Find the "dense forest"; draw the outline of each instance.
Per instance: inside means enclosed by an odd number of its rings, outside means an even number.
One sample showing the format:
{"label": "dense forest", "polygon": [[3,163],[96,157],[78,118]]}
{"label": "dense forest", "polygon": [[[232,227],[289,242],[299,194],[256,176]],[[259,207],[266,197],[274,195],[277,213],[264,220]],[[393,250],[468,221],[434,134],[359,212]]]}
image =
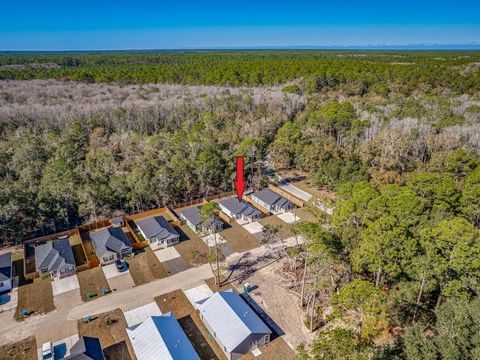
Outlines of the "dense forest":
{"label": "dense forest", "polygon": [[303,276],[301,302],[305,310],[305,325],[318,333],[314,342],[298,348],[299,359],[480,359],[480,54],[476,52],[228,51],[224,52],[51,53],[5,53],[0,55],[0,240],[11,244],[39,232],[51,232],[122,211],[133,212],[231,189],[234,175],[234,155],[241,154],[281,167],[291,167],[307,172],[313,184],[336,192],[335,210],[331,218],[321,216],[328,223],[304,222],[296,227],[306,240],[304,246],[290,250]]}

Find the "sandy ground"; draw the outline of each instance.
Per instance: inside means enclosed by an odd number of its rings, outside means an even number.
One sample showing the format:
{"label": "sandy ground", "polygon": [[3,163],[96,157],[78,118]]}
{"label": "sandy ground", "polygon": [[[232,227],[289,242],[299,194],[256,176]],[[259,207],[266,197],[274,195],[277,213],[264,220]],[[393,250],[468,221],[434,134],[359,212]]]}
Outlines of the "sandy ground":
{"label": "sandy ground", "polygon": [[303,312],[300,306],[298,299],[294,295],[290,293],[282,286],[280,277],[276,272],[281,267],[284,260],[272,262],[267,266],[260,269],[244,279],[242,283],[234,282],[233,284],[237,291],[243,292],[243,283],[248,282],[251,287],[257,287],[250,295],[285,333],[282,337],[285,342],[293,349],[301,342],[309,343],[312,337],[302,322],[303,317],[298,315]]}

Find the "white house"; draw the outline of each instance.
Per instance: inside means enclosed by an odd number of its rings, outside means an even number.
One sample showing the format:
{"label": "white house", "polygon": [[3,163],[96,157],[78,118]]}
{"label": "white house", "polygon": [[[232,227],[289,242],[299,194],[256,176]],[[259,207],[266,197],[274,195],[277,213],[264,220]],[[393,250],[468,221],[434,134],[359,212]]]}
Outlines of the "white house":
{"label": "white house", "polygon": [[146,219],[134,220],[139,230],[145,239],[149,242],[152,247],[158,247],[165,248],[180,243],[180,236],[170,223],[162,216],[153,216],[155,217],[144,218]]}
{"label": "white house", "polygon": [[90,237],[96,254],[102,265],[108,264],[132,254],[132,245],[121,227],[109,227],[98,231],[90,232]]}
{"label": "white house", "polygon": [[272,332],[258,316],[232,288],[231,290],[217,292],[201,304],[199,306],[200,315],[203,322],[229,360],[234,360],[251,351],[269,342],[270,336]]}
{"label": "white house", "polygon": [[0,256],[0,293],[7,291],[9,291],[12,287],[12,266],[11,253],[9,252],[1,255]]}
{"label": "white house", "polygon": [[61,238],[55,240],[49,241],[44,244],[39,245],[35,247],[35,266],[40,275],[49,273],[53,277],[64,277],[76,274],[76,264],[69,238]]}
{"label": "white house", "polygon": [[261,212],[253,206],[244,200],[239,201],[237,197],[233,197],[219,201],[219,206],[222,212],[223,212],[228,216],[237,220],[243,220],[252,222],[261,219]]}
{"label": "white house", "polygon": [[294,204],[285,198],[271,190],[267,188],[253,193],[250,196],[253,201],[273,213],[286,212],[294,208]]}

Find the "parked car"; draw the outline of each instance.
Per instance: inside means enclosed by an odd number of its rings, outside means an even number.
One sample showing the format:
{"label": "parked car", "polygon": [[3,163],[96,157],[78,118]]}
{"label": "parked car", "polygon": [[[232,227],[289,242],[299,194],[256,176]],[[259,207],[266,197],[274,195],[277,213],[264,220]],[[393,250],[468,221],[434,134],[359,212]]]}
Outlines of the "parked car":
{"label": "parked car", "polygon": [[119,259],[117,260],[116,261],[116,266],[118,271],[120,272],[124,272],[128,270],[128,264],[120,259]]}
{"label": "parked car", "polygon": [[53,345],[51,342],[47,342],[42,345],[42,359],[45,360],[54,360],[55,358],[54,354]]}

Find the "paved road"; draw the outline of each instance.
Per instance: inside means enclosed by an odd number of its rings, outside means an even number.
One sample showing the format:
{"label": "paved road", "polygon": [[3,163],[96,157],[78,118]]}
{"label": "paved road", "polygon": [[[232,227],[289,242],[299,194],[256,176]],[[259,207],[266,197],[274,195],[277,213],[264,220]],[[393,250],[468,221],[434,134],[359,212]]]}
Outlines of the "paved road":
{"label": "paved road", "polygon": [[[119,308],[125,312],[152,302],[155,297],[179,289],[185,290],[200,285],[204,280],[213,277],[209,263],[198,267],[188,269],[182,272],[132,288],[124,289],[86,303],[82,302],[79,289],[62,294],[54,297],[56,310],[43,315],[37,315],[20,322],[13,320],[14,309],[0,313],[0,322],[1,326],[0,345],[20,340],[35,334],[38,347],[48,341],[56,342],[77,333],[77,320],[85,317],[113,310]],[[234,264],[244,255],[248,253],[249,259],[260,258],[268,252],[274,251],[275,246],[269,247],[261,246],[244,253],[234,253],[226,259],[226,264]],[[276,246],[291,246],[296,243],[296,239],[292,236]],[[299,243],[304,240],[299,236]]]}
{"label": "paved road", "polygon": [[0,339],[0,345],[20,340],[35,334],[37,341],[37,346],[41,346],[45,342],[50,341],[55,342],[77,333],[77,320],[86,316],[106,312],[118,308],[127,311],[146,304],[152,302],[155,297],[178,289],[188,289],[213,276],[209,264],[189,269],[177,274],[126,290],[119,291],[86,303],[82,302],[79,290],[71,291],[54,297],[56,309],[48,314],[33,316],[21,322],[14,321],[14,310],[0,313],[1,334]]}

